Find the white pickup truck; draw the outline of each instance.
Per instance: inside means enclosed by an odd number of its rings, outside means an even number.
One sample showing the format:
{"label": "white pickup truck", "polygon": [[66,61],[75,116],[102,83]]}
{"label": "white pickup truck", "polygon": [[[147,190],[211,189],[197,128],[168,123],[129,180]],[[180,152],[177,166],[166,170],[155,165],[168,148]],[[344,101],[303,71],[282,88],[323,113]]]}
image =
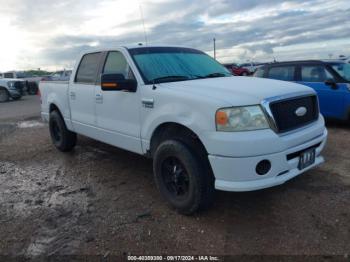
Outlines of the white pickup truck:
{"label": "white pickup truck", "polygon": [[69,82],[40,82],[42,118],[49,122],[50,133],[54,144],[61,151],[71,151],[76,143],[78,133],[118,147],[153,158],[154,177],[158,188],[167,201],[181,213],[190,214],[199,209],[206,208],[212,202],[215,189],[227,191],[251,191],[276,186],[324,162],[321,152],[326,143],[327,133],[323,117],[319,113],[318,99],[314,91],[307,87],[289,82],[245,77],[234,77],[219,63],[201,51],[189,48],[162,46],[139,46],[102,49],[84,53],[79,57]]}
{"label": "white pickup truck", "polygon": [[6,102],[11,98],[14,100],[18,100],[22,97],[24,89],[25,83],[23,80],[16,79],[0,78],[0,103],[5,102]]}

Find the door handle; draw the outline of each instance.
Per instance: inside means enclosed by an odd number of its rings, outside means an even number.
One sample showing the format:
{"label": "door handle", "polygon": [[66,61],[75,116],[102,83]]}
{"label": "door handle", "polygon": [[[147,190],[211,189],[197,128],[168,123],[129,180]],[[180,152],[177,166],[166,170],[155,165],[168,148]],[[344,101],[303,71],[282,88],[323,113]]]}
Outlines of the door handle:
{"label": "door handle", "polygon": [[103,95],[99,93],[98,93],[96,94],[95,95],[95,99],[96,103],[103,103]]}
{"label": "door handle", "polygon": [[148,108],[153,108],[154,106],[154,99],[152,98],[142,98],[142,101],[141,99],[143,107]]}

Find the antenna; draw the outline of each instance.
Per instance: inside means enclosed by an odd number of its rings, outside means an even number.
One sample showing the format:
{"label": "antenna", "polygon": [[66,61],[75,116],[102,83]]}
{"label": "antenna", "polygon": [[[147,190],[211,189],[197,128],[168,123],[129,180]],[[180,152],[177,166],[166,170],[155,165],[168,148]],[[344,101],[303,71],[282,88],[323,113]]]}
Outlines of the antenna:
{"label": "antenna", "polygon": [[146,31],[144,19],[143,10],[141,4],[139,3],[140,14],[141,16],[143,26],[144,34],[144,35],[146,46],[148,45],[147,33]]}
{"label": "antenna", "polygon": [[214,59],[216,59],[216,39],[214,36],[213,41],[214,55]]}

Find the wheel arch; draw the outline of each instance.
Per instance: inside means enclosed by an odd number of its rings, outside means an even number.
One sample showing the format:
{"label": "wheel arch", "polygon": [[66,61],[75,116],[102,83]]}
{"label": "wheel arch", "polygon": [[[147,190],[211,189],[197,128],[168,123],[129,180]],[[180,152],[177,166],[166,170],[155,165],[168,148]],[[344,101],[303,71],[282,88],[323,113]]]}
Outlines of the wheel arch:
{"label": "wheel arch", "polygon": [[53,111],[55,111],[56,110],[62,118],[65,123],[66,126],[68,130],[73,131],[71,132],[75,132],[75,131],[70,120],[71,119],[66,118],[60,108],[57,104],[58,103],[52,102],[49,103],[48,111],[49,109],[49,114]]}
{"label": "wheel arch", "polygon": [[64,116],[60,109],[57,105],[56,103],[52,102],[51,104],[50,102],[49,109],[49,114],[54,111],[57,111],[58,113],[61,117],[62,118],[66,125],[67,127],[67,124],[65,120]]}
{"label": "wheel arch", "polygon": [[50,112],[57,110],[55,111],[59,111],[58,112],[61,116],[62,118],[63,116],[60,109],[59,108],[55,103],[50,103],[49,108],[49,113],[52,113]]}
{"label": "wheel arch", "polygon": [[10,94],[8,88],[4,86],[0,86],[0,89],[6,90],[8,94]]}
{"label": "wheel arch", "polygon": [[[203,143],[200,138],[193,130],[186,126],[182,124],[174,122],[165,122],[158,125],[153,131],[151,136],[149,150],[148,155],[152,156],[160,143],[167,139],[173,139],[180,140],[187,144],[189,142],[185,140],[190,140],[194,141],[194,145],[186,145],[189,146],[195,146],[191,149],[199,150],[203,154],[207,155],[208,153]],[[183,137],[183,139],[180,138]]]}

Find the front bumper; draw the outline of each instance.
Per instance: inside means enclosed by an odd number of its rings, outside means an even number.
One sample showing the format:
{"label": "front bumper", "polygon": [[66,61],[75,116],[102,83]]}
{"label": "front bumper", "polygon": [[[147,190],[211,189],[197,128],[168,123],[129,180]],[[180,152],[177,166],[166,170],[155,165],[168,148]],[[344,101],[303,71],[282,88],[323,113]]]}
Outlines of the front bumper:
{"label": "front bumper", "polygon": [[[215,176],[215,188],[219,190],[230,191],[252,191],[270,187],[282,184],[296,176],[323,163],[324,161],[321,152],[326,144],[327,136],[327,130],[324,129],[323,133],[312,139],[299,145],[277,153],[267,154],[262,154],[257,156],[245,157],[228,157],[217,155],[209,155],[209,160]],[[316,158],[314,164],[302,170],[298,169],[299,156],[298,155],[288,160],[286,157],[311,147],[316,147]],[[263,160],[269,160],[271,163],[271,169],[266,175],[258,175],[256,172],[256,165]],[[270,147],[266,144],[266,148]]]}
{"label": "front bumper", "polygon": [[19,98],[23,95],[22,94],[19,90],[15,89],[10,89],[8,90],[11,97],[14,98]]}

